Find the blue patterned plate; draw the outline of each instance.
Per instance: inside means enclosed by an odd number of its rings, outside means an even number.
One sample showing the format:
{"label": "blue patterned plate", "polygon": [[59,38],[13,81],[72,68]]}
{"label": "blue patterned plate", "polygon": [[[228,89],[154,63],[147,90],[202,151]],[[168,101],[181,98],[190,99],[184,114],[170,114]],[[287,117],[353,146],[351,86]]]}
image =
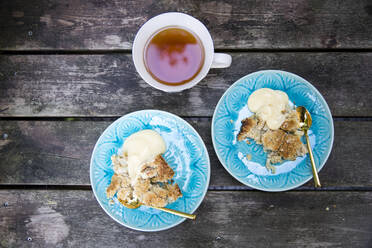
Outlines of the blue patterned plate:
{"label": "blue patterned plate", "polygon": [[128,114],[115,121],[102,133],[95,146],[92,154],[90,166],[90,178],[94,194],[103,210],[116,221],[125,226],[136,230],[147,231],[158,231],[167,229],[177,225],[186,219],[174,215],[144,206],[136,209],[130,209],[126,208],[120,204],[115,196],[113,205],[109,203],[109,199],[106,198],[106,189],[110,183],[113,173],[113,167],[111,161],[111,155],[117,154],[127,137],[136,132],[145,129],[151,129],[157,131],[162,136],[165,141],[167,146],[167,150],[163,155],[165,159],[175,172],[174,180],[179,186],[184,196],[173,203],[165,207],[189,213],[193,213],[198,207],[206,194],[209,183],[210,175],[210,163],[207,150],[201,138],[192,126],[178,116],[163,111],[153,110],[143,110]]}
{"label": "blue patterned plate", "polygon": [[[328,106],[326,102],[319,92],[308,82],[304,79],[294,74],[288,72],[276,70],[265,70],[250,74],[240,79],[231,86],[224,94],[221,98],[215,110],[212,122],[212,137],[214,148],[220,161],[228,172],[239,181],[250,187],[265,191],[283,191],[295,188],[307,182],[312,178],[312,174],[310,162],[308,155],[298,158],[294,161],[286,161],[280,164],[276,165],[276,173],[272,174],[266,169],[265,164],[267,155],[263,150],[262,146],[252,142],[248,144],[244,141],[237,141],[236,137],[240,129],[242,120],[252,114],[247,107],[247,101],[251,93],[260,88],[269,88],[286,92],[292,105],[301,106],[305,106],[311,114],[313,122],[309,134],[318,171],[322,169],[331,151],[334,135],[333,120]],[[247,154],[251,155],[251,160],[246,159]]]}

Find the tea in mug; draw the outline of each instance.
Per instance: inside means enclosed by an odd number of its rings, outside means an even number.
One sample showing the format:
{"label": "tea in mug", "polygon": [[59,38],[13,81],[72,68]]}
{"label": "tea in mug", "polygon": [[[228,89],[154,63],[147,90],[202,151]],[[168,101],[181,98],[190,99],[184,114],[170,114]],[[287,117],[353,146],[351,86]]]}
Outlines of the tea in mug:
{"label": "tea in mug", "polygon": [[151,76],[160,83],[173,86],[180,85],[187,83],[194,79],[199,73],[203,66],[204,62],[204,48],[197,36],[185,29],[177,27],[168,27],[170,28],[163,29],[153,35],[147,43],[144,56],[145,67]]}

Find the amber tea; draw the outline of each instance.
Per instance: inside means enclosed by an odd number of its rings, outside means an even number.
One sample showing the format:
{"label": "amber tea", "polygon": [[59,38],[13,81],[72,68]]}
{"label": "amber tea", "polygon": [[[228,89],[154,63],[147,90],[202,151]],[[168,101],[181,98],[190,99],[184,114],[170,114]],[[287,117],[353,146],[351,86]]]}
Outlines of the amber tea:
{"label": "amber tea", "polygon": [[180,85],[187,83],[194,79],[199,73],[203,66],[204,60],[204,49],[198,37],[189,31],[185,29],[177,27],[168,27],[168,28],[161,30],[151,37],[147,43],[144,56],[145,67],[152,77],[160,83],[173,86]]}

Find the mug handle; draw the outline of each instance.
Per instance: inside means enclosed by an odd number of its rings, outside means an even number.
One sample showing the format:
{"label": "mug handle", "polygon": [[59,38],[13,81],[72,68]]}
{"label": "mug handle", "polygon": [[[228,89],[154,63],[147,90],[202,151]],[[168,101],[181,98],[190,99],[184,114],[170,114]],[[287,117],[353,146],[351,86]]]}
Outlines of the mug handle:
{"label": "mug handle", "polygon": [[211,68],[226,68],[230,66],[232,61],[232,57],[228,54],[220,53],[214,53],[214,55],[212,63]]}

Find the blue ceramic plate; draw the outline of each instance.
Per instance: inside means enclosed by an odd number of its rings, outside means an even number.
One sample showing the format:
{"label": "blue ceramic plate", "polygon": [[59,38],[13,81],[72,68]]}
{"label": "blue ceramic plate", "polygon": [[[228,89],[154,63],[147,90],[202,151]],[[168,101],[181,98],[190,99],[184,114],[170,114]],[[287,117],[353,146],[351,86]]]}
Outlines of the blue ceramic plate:
{"label": "blue ceramic plate", "polygon": [[[231,86],[224,94],[217,105],[214,114],[212,122],[212,137],[214,148],[220,161],[229,173],[245,185],[264,191],[283,191],[295,188],[309,181],[312,177],[311,165],[308,155],[298,158],[294,161],[286,161],[280,164],[275,165],[277,173],[273,174],[266,169],[265,164],[267,154],[263,150],[262,145],[258,145],[253,142],[249,144],[244,141],[237,141],[236,137],[240,129],[242,120],[252,114],[247,107],[247,101],[251,93],[260,88],[269,88],[286,92],[292,105],[301,106],[305,106],[311,114],[313,122],[309,134],[313,150],[315,161],[318,171],[323,167],[331,151],[334,135],[333,120],[328,106],[321,94],[308,82],[304,79],[294,74],[288,72],[276,70],[257,71],[240,79]],[[245,156],[249,154],[252,156],[249,161]]]}
{"label": "blue ceramic plate", "polygon": [[210,175],[210,163],[207,150],[201,138],[195,130],[185,121],[179,117],[164,111],[152,110],[142,110],[125,115],[111,124],[102,134],[95,145],[91,159],[90,170],[90,178],[94,194],[101,206],[106,212],[110,216],[116,221],[125,226],[136,230],[147,231],[158,231],[167,229],[177,225],[186,219],[174,215],[144,206],[136,209],[130,209],[126,208],[120,204],[115,196],[113,204],[109,204],[109,199],[106,198],[106,189],[110,183],[113,173],[113,167],[111,161],[111,156],[118,153],[126,138],[132,134],[141,130],[150,129],[157,131],[162,136],[165,141],[167,146],[167,150],[163,155],[165,159],[175,172],[174,180],[179,186],[184,196],[173,203],[165,207],[188,213],[193,213],[198,207],[206,194],[209,183]]}

